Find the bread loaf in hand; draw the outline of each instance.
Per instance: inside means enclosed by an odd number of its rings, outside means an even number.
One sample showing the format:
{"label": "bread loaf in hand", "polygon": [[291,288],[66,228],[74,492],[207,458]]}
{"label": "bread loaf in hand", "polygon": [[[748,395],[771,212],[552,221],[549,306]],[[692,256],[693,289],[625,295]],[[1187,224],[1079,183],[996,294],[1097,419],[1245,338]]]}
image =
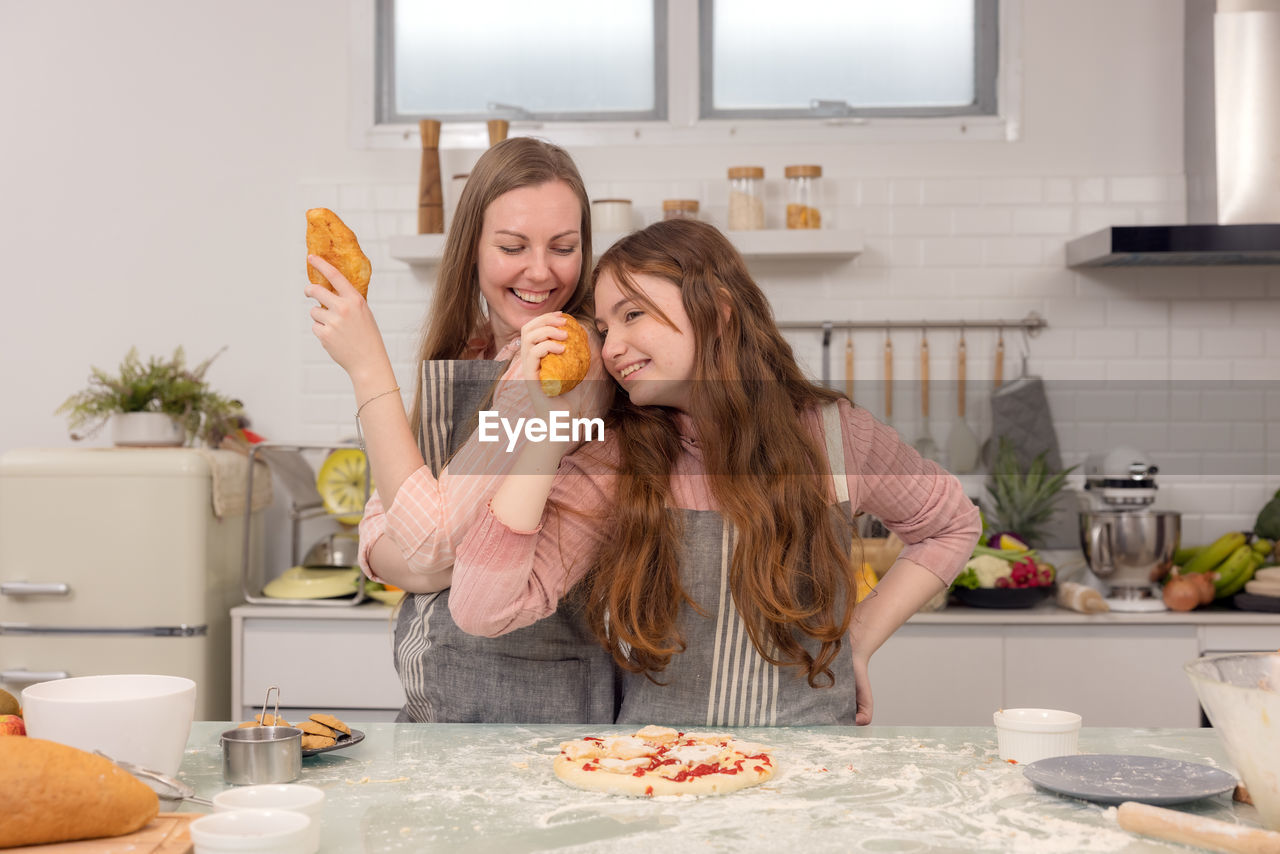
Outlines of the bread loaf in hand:
{"label": "bread loaf in hand", "polygon": [[58,743],[24,736],[0,736],[0,791],[4,798],[0,810],[0,848],[116,836],[133,832],[147,825],[159,812],[159,798],[151,788],[105,758]]}
{"label": "bread loaf in hand", "polygon": [[[307,211],[306,216],[307,221],[306,240],[308,254],[317,255],[336,267],[351,284],[366,298],[371,274],[371,263],[360,247],[354,232],[333,212],[326,208],[315,208]],[[308,263],[307,269],[310,282],[334,289],[317,269]]]}
{"label": "bread loaf in hand", "polygon": [[565,348],[563,353],[549,353],[540,359],[538,375],[541,387],[545,395],[552,397],[566,393],[575,387],[584,379],[590,364],[590,352],[588,344],[588,334],[585,328],[571,316],[566,315],[567,322],[564,327],[569,334],[569,338],[562,342]]}

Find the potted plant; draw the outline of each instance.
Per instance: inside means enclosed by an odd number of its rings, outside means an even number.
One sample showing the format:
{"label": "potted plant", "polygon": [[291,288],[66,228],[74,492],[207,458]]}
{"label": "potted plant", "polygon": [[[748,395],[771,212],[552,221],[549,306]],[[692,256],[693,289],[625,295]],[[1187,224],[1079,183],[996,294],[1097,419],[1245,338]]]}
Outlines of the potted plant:
{"label": "potted plant", "polygon": [[132,445],[182,445],[196,439],[216,447],[224,436],[233,435],[244,423],[242,403],[212,391],[204,378],[205,372],[225,347],[193,369],[186,366],[183,349],[179,347],[169,359],[151,357],[144,365],[134,347],[128,353],[115,376],[93,367],[88,387],[70,397],[55,411],[59,414],[67,413],[72,440],[80,440],[93,436],[108,422],[112,422],[114,443]]}

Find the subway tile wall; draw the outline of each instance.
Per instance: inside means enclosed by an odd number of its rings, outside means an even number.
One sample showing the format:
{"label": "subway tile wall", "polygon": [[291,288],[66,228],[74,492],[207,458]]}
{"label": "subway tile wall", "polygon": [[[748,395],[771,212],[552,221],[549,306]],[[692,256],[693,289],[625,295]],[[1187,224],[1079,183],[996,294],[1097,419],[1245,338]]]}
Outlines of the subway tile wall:
{"label": "subway tile wall", "polygon": [[[778,319],[796,321],[1013,321],[1036,312],[1049,327],[1030,337],[1013,327],[1004,332],[1006,382],[1025,372],[1044,379],[1064,464],[1080,464],[1088,453],[1125,445],[1144,451],[1161,467],[1158,507],[1183,511],[1184,542],[1200,542],[1232,528],[1249,528],[1263,502],[1280,487],[1280,267],[1066,269],[1063,246],[1071,238],[1111,225],[1185,222],[1183,176],[1009,177],[985,178],[823,178],[824,227],[859,230],[865,248],[855,260],[753,260],[751,270],[771,298]],[[413,358],[436,268],[409,266],[388,256],[388,238],[416,231],[416,184],[313,184],[300,188],[306,204],[333,207],[359,234],[376,270],[369,295],[407,401],[414,381]],[[787,332],[797,356],[813,376],[844,389],[846,341],[854,343],[854,399],[884,419],[884,330],[836,331],[824,359],[821,330]],[[350,384],[315,341],[306,323],[300,324],[306,439],[328,442],[354,433]],[[637,227],[660,218],[663,198],[688,197],[702,200],[702,218],[723,227],[727,220],[728,184],[724,181],[587,181],[591,197],[631,197]],[[893,330],[893,424],[908,442],[921,434],[920,330]],[[930,434],[942,447],[957,413],[956,360],[959,330],[930,330]],[[998,334],[990,329],[966,331],[968,423],[981,437],[988,435]],[[767,228],[781,228],[786,195],[779,169],[770,169],[766,184]],[[981,476],[965,478],[975,496],[981,493]]]}

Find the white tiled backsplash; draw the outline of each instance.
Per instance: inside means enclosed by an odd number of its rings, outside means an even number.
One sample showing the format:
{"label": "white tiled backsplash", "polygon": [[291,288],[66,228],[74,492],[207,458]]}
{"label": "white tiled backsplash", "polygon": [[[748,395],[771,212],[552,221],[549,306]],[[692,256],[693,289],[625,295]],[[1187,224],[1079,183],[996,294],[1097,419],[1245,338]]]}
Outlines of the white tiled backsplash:
{"label": "white tiled backsplash", "polygon": [[[753,261],[751,270],[770,296],[779,320],[1017,320],[1035,310],[1049,327],[1029,340],[1016,329],[1005,330],[1005,380],[1018,376],[1025,348],[1028,372],[1045,378],[1065,464],[1077,464],[1090,452],[1125,444],[1146,451],[1161,468],[1159,506],[1184,512],[1184,542],[1199,542],[1231,528],[1249,528],[1265,499],[1280,486],[1280,267],[1118,268],[1071,271],[1063,265],[1067,240],[1109,225],[1179,223],[1185,221],[1183,176],[1075,177],[823,178],[825,227],[860,230],[865,250],[853,261]],[[302,189],[309,204],[333,207],[359,233],[376,269],[370,297],[404,390],[412,388],[412,358],[436,268],[411,268],[387,255],[387,238],[416,231],[416,184],[311,184]],[[312,438],[323,441],[352,432],[350,385],[303,326],[305,421]],[[727,218],[727,181],[587,181],[591,197],[630,197],[638,224],[656,221],[663,197],[701,198],[702,218],[723,227]],[[894,424],[908,441],[920,434],[919,330],[893,331],[895,385]],[[958,332],[930,331],[931,433],[942,447],[956,410],[954,379]],[[968,422],[983,437],[990,429],[989,395],[997,336],[993,330],[968,331]],[[855,400],[883,416],[883,330],[855,331]],[[822,367],[821,332],[788,332],[799,358],[817,378]],[[781,179],[766,180],[767,226],[780,227],[784,199]],[[835,331],[830,356],[832,383],[843,389],[846,333]]]}

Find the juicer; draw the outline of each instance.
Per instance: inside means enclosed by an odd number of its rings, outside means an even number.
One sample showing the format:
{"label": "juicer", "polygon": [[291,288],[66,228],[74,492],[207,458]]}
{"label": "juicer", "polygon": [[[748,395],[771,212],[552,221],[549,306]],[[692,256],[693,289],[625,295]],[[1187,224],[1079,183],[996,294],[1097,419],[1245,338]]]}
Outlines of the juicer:
{"label": "juicer", "polygon": [[1180,512],[1150,510],[1156,498],[1155,476],[1159,469],[1140,451],[1126,446],[1091,455],[1084,462],[1085,492],[1092,507],[1079,514],[1080,544],[1091,570],[1108,589],[1108,603],[1114,611],[1157,611],[1166,609],[1155,587],[1170,571],[1180,536]]}

